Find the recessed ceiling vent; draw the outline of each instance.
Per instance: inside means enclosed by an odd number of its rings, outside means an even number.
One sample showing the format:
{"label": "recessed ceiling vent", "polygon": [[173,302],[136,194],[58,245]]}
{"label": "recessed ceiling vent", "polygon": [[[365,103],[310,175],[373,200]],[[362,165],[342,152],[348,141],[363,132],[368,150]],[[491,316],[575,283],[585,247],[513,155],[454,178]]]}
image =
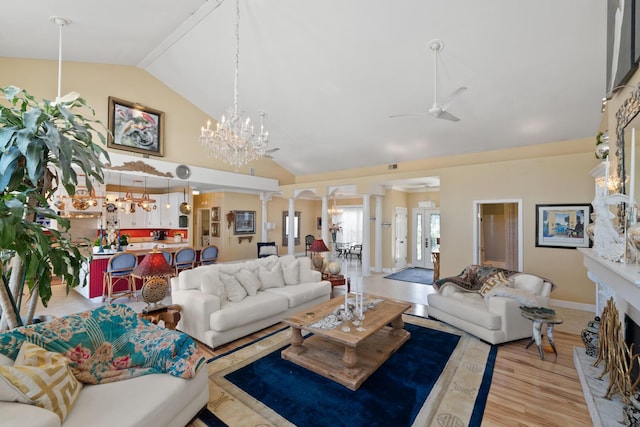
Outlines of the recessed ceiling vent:
{"label": "recessed ceiling vent", "polygon": [[389,164],[388,167],[389,170],[394,170],[398,168],[398,165],[394,163],[395,164]]}

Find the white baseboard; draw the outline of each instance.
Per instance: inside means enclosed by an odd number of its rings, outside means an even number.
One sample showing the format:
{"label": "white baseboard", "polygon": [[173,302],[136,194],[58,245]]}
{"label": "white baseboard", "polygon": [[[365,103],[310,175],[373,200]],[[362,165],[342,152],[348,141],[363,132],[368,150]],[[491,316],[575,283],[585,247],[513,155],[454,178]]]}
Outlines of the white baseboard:
{"label": "white baseboard", "polygon": [[596,309],[596,304],[589,304],[579,303],[568,301],[563,300],[551,299],[550,301],[550,305],[559,307],[572,309],[590,312],[595,313]]}

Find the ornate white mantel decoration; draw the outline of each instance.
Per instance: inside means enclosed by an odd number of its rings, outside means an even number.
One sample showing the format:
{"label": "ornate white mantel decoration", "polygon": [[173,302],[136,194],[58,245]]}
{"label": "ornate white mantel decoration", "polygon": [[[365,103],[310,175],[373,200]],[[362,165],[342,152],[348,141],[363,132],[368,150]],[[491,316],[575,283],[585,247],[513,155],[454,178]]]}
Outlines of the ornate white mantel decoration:
{"label": "ornate white mantel decoration", "polygon": [[622,194],[613,194],[611,195],[596,195],[592,203],[594,210],[595,217],[594,240],[594,250],[596,254],[610,261],[618,262],[624,259],[626,244],[626,239],[624,235],[619,233],[614,224],[612,219],[616,216],[609,207],[618,205],[621,203],[628,203],[629,197]]}

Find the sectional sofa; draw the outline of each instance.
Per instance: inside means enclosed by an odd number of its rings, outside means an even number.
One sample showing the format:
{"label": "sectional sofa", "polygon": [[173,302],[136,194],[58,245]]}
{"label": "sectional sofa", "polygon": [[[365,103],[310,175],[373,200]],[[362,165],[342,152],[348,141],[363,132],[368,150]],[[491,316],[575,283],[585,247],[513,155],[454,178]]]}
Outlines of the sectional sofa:
{"label": "sectional sofa", "polygon": [[282,321],[285,317],[329,299],[331,292],[331,283],[323,280],[320,272],[311,269],[310,259],[306,257],[295,258],[292,254],[280,257],[272,256],[242,262],[201,266],[194,269],[182,271],[178,276],[171,279],[172,303],[182,306],[181,319],[176,328],[212,348],[222,345]]}

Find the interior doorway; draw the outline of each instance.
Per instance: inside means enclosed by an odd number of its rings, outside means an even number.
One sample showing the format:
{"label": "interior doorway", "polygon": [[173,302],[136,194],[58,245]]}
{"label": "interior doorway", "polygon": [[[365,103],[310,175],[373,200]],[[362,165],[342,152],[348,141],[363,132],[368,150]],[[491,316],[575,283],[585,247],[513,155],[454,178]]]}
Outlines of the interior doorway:
{"label": "interior doorway", "polygon": [[417,267],[433,269],[434,267],[432,256],[432,252],[439,250],[440,238],[440,209],[412,208],[412,266]]}
{"label": "interior doorway", "polygon": [[474,263],[521,271],[523,267],[522,226],[522,201],[518,199],[508,199],[506,200],[492,200],[474,201]]}

